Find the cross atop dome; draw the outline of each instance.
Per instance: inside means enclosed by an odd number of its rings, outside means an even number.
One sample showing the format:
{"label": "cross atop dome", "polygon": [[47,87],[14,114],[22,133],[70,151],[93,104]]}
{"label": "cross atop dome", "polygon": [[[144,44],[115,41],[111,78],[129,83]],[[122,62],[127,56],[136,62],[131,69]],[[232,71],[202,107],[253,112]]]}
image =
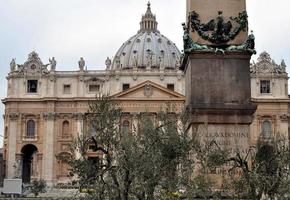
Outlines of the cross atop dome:
{"label": "cross atop dome", "polygon": [[148,1],[147,6],[147,10],[146,12],[142,17],[140,24],[140,31],[139,29],[138,33],[143,32],[160,32],[157,30],[157,26],[158,24],[156,20],[156,16],[151,12],[151,5],[150,1]]}

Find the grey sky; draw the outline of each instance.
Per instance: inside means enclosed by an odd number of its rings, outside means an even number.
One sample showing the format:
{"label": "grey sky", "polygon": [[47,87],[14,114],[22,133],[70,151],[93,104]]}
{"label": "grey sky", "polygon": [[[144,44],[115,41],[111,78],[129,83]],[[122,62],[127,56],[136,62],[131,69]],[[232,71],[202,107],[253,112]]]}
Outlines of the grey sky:
{"label": "grey sky", "polygon": [[[120,46],[130,37],[138,32],[141,15],[146,11],[147,0],[109,0],[105,1],[95,0],[51,0],[47,1],[43,0],[0,0],[0,95],[1,99],[5,98],[6,92],[6,81],[5,77],[9,70],[9,64],[12,58],[16,58],[17,64],[22,64],[27,58],[27,56],[31,51],[36,50],[44,63],[48,63],[48,58],[54,56],[58,62],[57,66],[57,70],[77,70],[77,62],[82,55],[85,59],[89,69],[105,69],[104,63],[107,56],[113,57]],[[259,53],[264,50],[268,51],[277,62],[281,62],[282,57],[290,67],[290,40],[289,36],[290,32],[290,0],[247,0],[247,7],[249,16],[250,28],[253,30],[256,37],[256,48]],[[185,21],[185,0],[151,0],[152,10],[156,15],[159,23],[158,27],[162,34],[163,34],[176,43],[180,50],[182,49],[182,30],[181,23]],[[0,133],[2,136],[3,130],[3,120],[1,117],[0,124]],[[4,106],[0,105],[0,113],[4,114]],[[2,146],[2,139],[0,136],[0,146]]]}

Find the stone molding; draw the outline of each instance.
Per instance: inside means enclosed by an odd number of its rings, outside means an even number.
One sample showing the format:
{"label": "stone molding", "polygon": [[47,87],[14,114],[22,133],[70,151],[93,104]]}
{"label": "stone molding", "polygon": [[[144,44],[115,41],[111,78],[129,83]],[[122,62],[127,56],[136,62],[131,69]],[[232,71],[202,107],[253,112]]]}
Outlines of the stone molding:
{"label": "stone molding", "polygon": [[28,113],[20,113],[22,121],[23,120],[30,118],[29,119],[31,118],[32,119],[40,119],[41,115],[40,114]]}

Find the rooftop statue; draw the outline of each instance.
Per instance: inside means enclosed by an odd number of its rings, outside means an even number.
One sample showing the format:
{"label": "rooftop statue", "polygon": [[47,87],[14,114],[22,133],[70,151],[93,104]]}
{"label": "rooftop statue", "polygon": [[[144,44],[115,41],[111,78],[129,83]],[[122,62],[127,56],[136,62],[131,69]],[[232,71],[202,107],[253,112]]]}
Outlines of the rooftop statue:
{"label": "rooftop statue", "polygon": [[83,71],[85,66],[85,59],[84,61],[83,57],[81,57],[78,63],[79,65],[80,72],[81,71]]}
{"label": "rooftop statue", "polygon": [[10,63],[10,71],[12,72],[16,70],[16,61],[14,60],[16,60],[14,57]]}
{"label": "rooftop statue", "polygon": [[106,69],[110,69],[112,63],[110,58],[108,56],[105,62],[106,68]]}
{"label": "rooftop statue", "polygon": [[117,69],[119,69],[121,64],[120,65],[120,60],[119,56],[116,56],[115,59],[115,64]]}
{"label": "rooftop statue", "polygon": [[53,72],[56,68],[56,65],[57,63],[54,57],[53,56],[50,60],[49,58],[50,67],[51,65],[51,69]]}

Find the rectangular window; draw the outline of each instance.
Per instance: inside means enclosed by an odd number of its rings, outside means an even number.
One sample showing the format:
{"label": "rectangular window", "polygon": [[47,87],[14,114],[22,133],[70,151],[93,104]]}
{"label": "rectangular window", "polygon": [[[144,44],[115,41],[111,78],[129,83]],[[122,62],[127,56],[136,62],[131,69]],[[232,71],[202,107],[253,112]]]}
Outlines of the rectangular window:
{"label": "rectangular window", "polygon": [[128,84],[123,84],[123,88],[122,86],[123,91],[125,91],[129,89],[130,87],[130,85]]}
{"label": "rectangular window", "polygon": [[70,94],[71,92],[71,85],[67,84],[63,85],[63,93],[66,94]]}
{"label": "rectangular window", "polygon": [[92,84],[93,85],[89,85],[89,92],[92,93],[96,93],[100,91],[100,85]]}
{"label": "rectangular window", "polygon": [[38,81],[39,80],[28,80],[27,83],[27,92],[30,93],[37,93]]}
{"label": "rectangular window", "polygon": [[270,92],[270,81],[268,80],[261,80],[260,83],[260,93],[263,94],[269,94]]}
{"label": "rectangular window", "polygon": [[167,89],[174,91],[174,84],[167,84]]}

